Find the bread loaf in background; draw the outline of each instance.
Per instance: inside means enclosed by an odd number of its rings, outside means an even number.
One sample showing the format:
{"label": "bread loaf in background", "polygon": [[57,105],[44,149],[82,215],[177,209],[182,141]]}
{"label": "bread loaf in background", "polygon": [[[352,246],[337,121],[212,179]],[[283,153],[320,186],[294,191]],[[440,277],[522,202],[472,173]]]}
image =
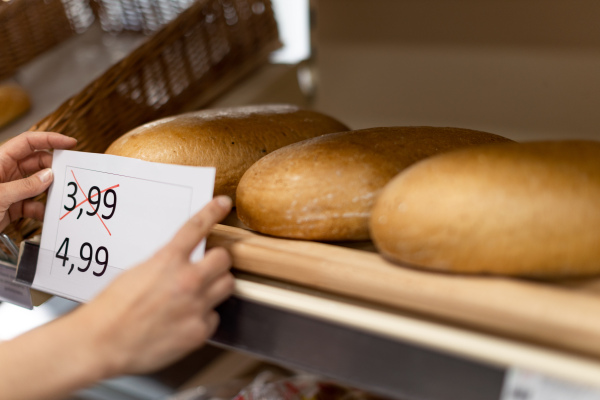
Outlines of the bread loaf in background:
{"label": "bread loaf in background", "polygon": [[31,105],[29,96],[26,90],[16,84],[6,83],[4,84],[0,84],[0,127],[7,125],[21,116],[30,109]]}
{"label": "bread loaf in background", "polygon": [[380,252],[392,259],[403,263],[437,270],[464,273],[482,273],[553,278],[600,273],[600,142],[586,141],[557,141],[502,144],[460,150],[430,158],[414,165],[392,180],[384,189],[373,207],[370,225],[373,241]]}
{"label": "bread loaf in background", "polygon": [[403,169],[417,161],[438,153],[464,147],[490,143],[503,143],[511,140],[493,134],[465,129],[437,127],[383,127],[330,134],[286,146],[261,159],[248,170],[241,179],[237,192],[237,213],[240,220],[251,229],[274,236],[303,239],[329,241],[365,240],[369,238],[368,219],[373,202],[384,185]]}
{"label": "bread loaf in background", "polygon": [[330,116],[314,111],[302,109],[292,105],[276,104],[213,109],[209,109],[173,116],[145,124],[125,134],[111,144],[106,153],[157,162],[187,165],[216,167],[215,195],[225,194],[231,196],[235,201],[235,191],[239,180],[248,167],[262,157],[279,148],[292,143],[324,134],[347,130],[347,126]]}

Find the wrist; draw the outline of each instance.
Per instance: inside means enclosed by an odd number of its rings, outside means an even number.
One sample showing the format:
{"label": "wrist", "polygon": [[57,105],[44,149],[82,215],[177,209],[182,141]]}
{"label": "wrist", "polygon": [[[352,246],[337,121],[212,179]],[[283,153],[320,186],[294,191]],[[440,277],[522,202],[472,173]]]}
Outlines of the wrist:
{"label": "wrist", "polygon": [[78,378],[87,386],[99,381],[111,378],[118,374],[118,359],[113,356],[110,344],[110,339],[104,335],[100,325],[93,315],[86,312],[86,306],[82,306],[69,315],[65,316],[61,322],[71,330],[70,336],[73,341],[73,348],[69,353],[75,363],[80,366],[79,371],[81,375]]}

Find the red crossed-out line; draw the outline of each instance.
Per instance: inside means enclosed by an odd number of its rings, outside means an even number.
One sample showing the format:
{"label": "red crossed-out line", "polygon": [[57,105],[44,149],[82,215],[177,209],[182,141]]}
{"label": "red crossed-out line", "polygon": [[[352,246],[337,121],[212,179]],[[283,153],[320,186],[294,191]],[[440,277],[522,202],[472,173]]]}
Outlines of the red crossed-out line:
{"label": "red crossed-out line", "polygon": [[[76,205],[73,209],[73,210],[67,212],[62,216],[58,219],[61,220],[76,209],[83,204],[89,201],[88,199],[85,200],[77,204]],[[101,191],[99,192],[102,193],[103,193],[111,189],[113,189],[119,187],[119,184],[112,186]],[[97,196],[99,194],[95,194],[91,196],[90,195],[90,199]]]}
{"label": "red crossed-out line", "polygon": [[[83,204],[89,201],[90,200],[86,199],[76,205],[73,209],[73,210],[67,212],[62,216],[58,219],[61,220],[73,211]],[[99,192],[102,193],[103,193],[111,189],[113,189],[119,187],[119,184],[112,186],[101,191]],[[95,197],[99,194],[95,194],[91,196],[90,195],[90,199]]]}
{"label": "red crossed-out line", "polygon": [[[73,170],[71,170],[71,172],[76,183],[83,195],[85,199],[85,200],[76,205],[73,209],[69,211],[59,218],[59,220],[61,220],[69,214],[80,206],[87,202],[89,202],[89,198],[85,195],[85,193],[74,174]],[[110,231],[98,213],[96,213],[96,215],[109,234],[111,237],[112,235]],[[102,193],[114,188],[119,187],[119,184],[112,186],[101,191],[99,192]],[[94,197],[98,194],[94,194],[94,195],[89,197],[92,198]]]}

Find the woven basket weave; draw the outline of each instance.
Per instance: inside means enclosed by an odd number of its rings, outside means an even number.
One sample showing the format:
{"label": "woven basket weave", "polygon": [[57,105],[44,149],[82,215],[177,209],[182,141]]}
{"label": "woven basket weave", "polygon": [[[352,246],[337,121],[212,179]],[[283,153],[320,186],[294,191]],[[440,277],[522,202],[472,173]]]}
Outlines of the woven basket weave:
{"label": "woven basket weave", "polygon": [[[268,60],[268,55],[280,45],[276,23],[270,4],[267,0],[200,0],[159,31],[149,40],[34,126],[33,130],[55,131],[78,138],[78,151],[102,152],[120,135],[146,122],[206,105],[249,72]],[[235,23],[231,23],[227,16],[235,12],[238,17]],[[257,2],[263,6],[253,8],[259,12],[251,10]]]}
{"label": "woven basket weave", "polygon": [[168,23],[192,4],[195,0],[91,0],[96,13],[99,17],[102,29],[109,32],[134,31],[141,31],[147,33],[154,32]]}
{"label": "woven basket weave", "polygon": [[20,67],[40,54],[76,33],[82,32],[93,22],[93,15],[85,0],[23,0],[13,0],[8,2],[0,0],[0,80],[13,75]]}
{"label": "woven basket weave", "polygon": [[[31,130],[59,132],[78,139],[76,150],[92,152],[104,152],[111,143],[124,133],[144,123],[160,118],[203,107],[223,93],[251,71],[268,61],[269,54],[280,46],[278,31],[271,4],[268,0],[199,0],[153,36],[149,40],[107,71],[49,115],[33,126]],[[17,242],[38,232],[40,225],[37,221],[21,220],[4,231]]]}

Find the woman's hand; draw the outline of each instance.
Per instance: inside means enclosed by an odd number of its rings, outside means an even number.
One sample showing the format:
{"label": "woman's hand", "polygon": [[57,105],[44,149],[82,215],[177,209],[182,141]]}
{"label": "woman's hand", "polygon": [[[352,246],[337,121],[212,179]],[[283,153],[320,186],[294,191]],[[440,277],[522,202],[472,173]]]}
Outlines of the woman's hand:
{"label": "woman's hand", "polygon": [[214,333],[219,321],[218,315],[213,308],[231,295],[234,287],[234,279],[230,272],[231,258],[224,248],[216,248],[207,252],[204,259],[197,262],[189,262],[191,252],[209,233],[211,228],[225,217],[231,209],[231,198],[222,196],[215,199],[186,223],[169,243],[146,262],[122,274],[103,292],[86,306],[80,308],[73,317],[78,319],[80,326],[86,326],[95,343],[96,356],[107,361],[108,375],[133,374],[145,373],[167,365],[203,344]]}
{"label": "woman's hand", "polygon": [[4,230],[10,223],[22,217],[31,217],[39,220],[43,219],[45,207],[43,203],[29,200],[43,192],[52,184],[53,177],[51,169],[52,159],[52,154],[46,151],[52,149],[71,149],[78,143],[75,139],[58,133],[44,132],[26,132],[13,138],[0,146],[0,231]]}
{"label": "woman's hand", "polygon": [[231,295],[234,287],[234,280],[229,270],[231,263],[229,254],[223,248],[214,248],[207,252],[204,259],[197,262],[189,262],[190,253],[208,234],[213,225],[223,219],[231,209],[231,199],[223,196],[214,199],[186,223],[170,242],[147,261],[121,274],[108,287],[89,303],[77,308],[69,314],[7,342],[0,343],[0,392],[3,398],[23,400],[63,399],[70,393],[105,379],[124,374],[137,374],[153,371],[171,363],[203,344],[215,331],[220,318],[213,308]]}

